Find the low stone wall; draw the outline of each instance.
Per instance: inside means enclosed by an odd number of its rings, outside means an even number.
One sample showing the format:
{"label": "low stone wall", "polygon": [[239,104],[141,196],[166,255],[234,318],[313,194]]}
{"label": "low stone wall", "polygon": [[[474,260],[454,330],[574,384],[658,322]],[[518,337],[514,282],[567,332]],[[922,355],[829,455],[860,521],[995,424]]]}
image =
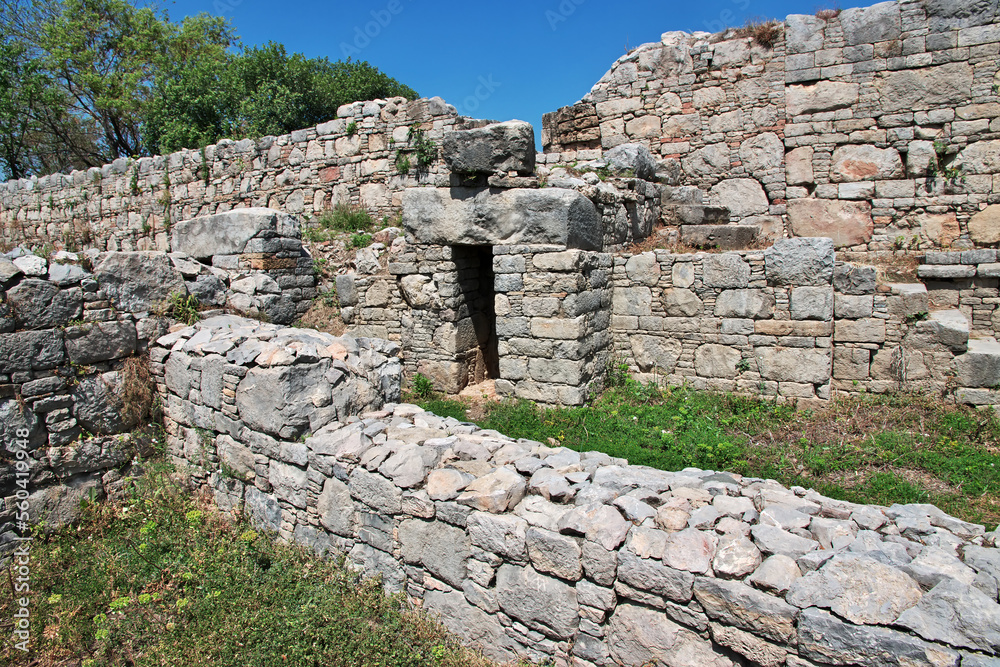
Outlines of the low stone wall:
{"label": "low stone wall", "polygon": [[[611,327],[616,357],[627,360],[631,370],[642,377],[677,384],[686,382],[699,389],[804,398],[829,398],[832,392],[911,390],[937,393],[977,404],[997,402],[983,376],[994,374],[994,363],[979,354],[996,342],[991,338],[969,341],[974,306],[963,298],[963,310],[932,311],[924,284],[878,285],[874,268],[837,262],[830,239],[783,239],[767,250],[721,253],[674,254],[664,250],[615,258]],[[989,277],[990,285],[976,285],[975,298],[991,302],[996,280]],[[979,334],[996,335],[992,326]]]}
{"label": "low stone wall", "polygon": [[[449,176],[440,156],[427,166],[417,166],[410,129],[413,125],[426,133],[426,138],[440,147],[445,130],[464,125],[454,108],[439,98],[411,101],[395,98],[344,105],[330,121],[283,136],[220,142],[205,148],[134,160],[121,159],[99,168],[0,183],[0,243],[35,245],[50,243],[107,250],[178,250],[171,246],[171,226],[179,221],[245,207],[269,207],[296,216],[311,216],[340,202],[361,205],[377,217],[396,214],[402,189],[420,184],[448,185]],[[397,156],[409,157],[411,170],[403,174],[397,166]]]}
{"label": "low stone wall", "polygon": [[225,318],[178,331],[159,340],[151,352],[166,407],[170,453],[191,466],[195,478],[211,488],[223,509],[242,507],[256,525],[330,555],[345,553],[352,564],[437,614],[447,626],[492,658],[546,660],[579,665],[759,665],[868,664],[967,667],[993,664],[998,649],[1000,552],[992,546],[997,536],[926,505],[875,507],[839,502],[801,488],[785,489],[774,482],[692,469],[672,473],[634,466],[600,453],[581,453],[505,436],[391,401],[375,387],[398,391],[398,362],[383,356],[399,348]]}

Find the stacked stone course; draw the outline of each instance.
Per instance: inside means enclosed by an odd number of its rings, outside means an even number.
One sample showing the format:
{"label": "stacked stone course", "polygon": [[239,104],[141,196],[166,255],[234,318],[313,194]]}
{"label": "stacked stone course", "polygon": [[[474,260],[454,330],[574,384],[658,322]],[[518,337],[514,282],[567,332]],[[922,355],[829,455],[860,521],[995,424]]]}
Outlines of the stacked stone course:
{"label": "stacked stone course", "polygon": [[769,48],[736,31],[718,35],[665,33],[660,43],[644,45],[619,59],[581,102],[547,115],[543,121],[544,163],[549,165],[596,159],[604,151],[626,142],[641,142],[661,158],[660,175],[670,184],[703,189],[707,205],[729,208],[731,222],[763,227],[765,236],[828,236],[841,248],[863,253],[900,247],[917,248],[992,246],[998,242],[996,179],[1000,112],[997,89],[1000,38],[995,7],[972,0],[903,0],[818,16],[792,15],[781,24],[781,37]]}
{"label": "stacked stone course", "polygon": [[[995,535],[926,505],[865,506],[834,500],[802,488],[787,489],[774,482],[703,470],[658,471],[594,452],[581,453],[506,436],[396,402],[400,378],[396,346],[273,327],[235,318],[217,318],[160,338],[151,354],[168,417],[169,451],[210,489],[222,509],[242,508],[256,525],[327,555],[346,554],[349,563],[442,618],[444,624],[495,660],[548,660],[575,665],[776,665],[871,664],[966,667],[994,664],[1000,644],[1000,558]],[[210,383],[232,387],[218,410],[205,404]],[[295,376],[329,377],[334,369],[338,377],[319,389]]]}
{"label": "stacked stone course", "polygon": [[225,140],[201,150],[183,150],[168,155],[128,160],[123,158],[103,167],[0,184],[0,242],[11,245],[56,243],[109,250],[171,250],[171,226],[178,221],[248,207],[269,207],[296,216],[310,217],[341,203],[362,206],[376,217],[396,215],[402,189],[420,184],[448,185],[448,177],[441,157],[421,168],[411,156],[411,172],[400,174],[395,159],[411,152],[409,129],[415,125],[439,146],[445,129],[467,126],[468,121],[438,97],[413,101],[395,98],[349,104],[339,108],[336,119],[286,135],[236,141]]}

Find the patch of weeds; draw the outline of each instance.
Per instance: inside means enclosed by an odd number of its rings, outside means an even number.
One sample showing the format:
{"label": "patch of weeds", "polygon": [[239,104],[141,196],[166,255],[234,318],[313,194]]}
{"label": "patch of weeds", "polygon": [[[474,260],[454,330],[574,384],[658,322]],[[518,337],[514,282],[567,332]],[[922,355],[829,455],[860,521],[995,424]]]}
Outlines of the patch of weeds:
{"label": "patch of weeds", "polygon": [[126,358],[121,366],[121,380],[122,416],[127,423],[139,423],[144,422],[150,418],[153,412],[155,392],[155,385],[150,369],[148,356],[143,355]]}
{"label": "patch of weeds", "polygon": [[921,311],[908,316],[907,315],[906,321],[909,323],[913,323],[927,320],[929,317],[929,312],[925,311]]}
{"label": "patch of weeds", "polygon": [[307,239],[314,242],[321,242],[329,240],[338,233],[355,233],[369,231],[375,223],[366,209],[344,203],[340,203],[318,214],[306,232]]}
{"label": "patch of weeds", "polygon": [[736,29],[734,32],[737,37],[751,38],[753,42],[762,47],[768,49],[772,49],[781,36],[783,29],[783,23],[772,19],[751,18],[741,27]]}
{"label": "patch of weeds", "polygon": [[407,174],[411,169],[411,164],[409,156],[401,152],[397,154],[395,161],[396,170],[401,174]]}
{"label": "patch of weeds", "polygon": [[349,137],[353,136],[357,133],[358,129],[357,122],[352,120],[351,122],[347,124],[346,129],[346,135]]}
{"label": "patch of weeds", "polygon": [[826,8],[820,9],[815,12],[815,16],[820,19],[825,20],[830,20],[839,16],[842,10],[838,7],[832,8]]}
{"label": "patch of weeds", "polygon": [[411,378],[410,382],[409,395],[418,400],[425,400],[434,396],[435,392],[433,382],[426,376],[418,372]]}
{"label": "patch of weeds", "polygon": [[186,295],[179,292],[173,292],[162,306],[159,313],[162,316],[166,316],[189,325],[193,324],[200,319],[199,309],[200,303],[194,294]]}
{"label": "patch of weeds", "polygon": [[953,186],[966,183],[967,177],[964,165],[951,166],[951,162],[957,154],[957,149],[953,148],[948,142],[939,139],[933,142],[934,152],[935,157],[934,161],[928,164],[928,187],[932,187],[932,183],[936,180],[938,176],[942,177],[946,184]]}
{"label": "patch of weeds", "polygon": [[398,172],[402,174],[408,173],[414,166],[418,172],[426,172],[438,157],[438,147],[427,135],[425,131],[416,124],[412,124],[409,129],[407,136],[407,147],[398,149],[395,164]]}
{"label": "patch of weeds", "polygon": [[372,235],[365,233],[359,233],[351,236],[350,241],[350,246],[354,248],[364,248],[368,246],[372,243]]}
{"label": "patch of weeds", "polygon": [[210,183],[210,168],[208,164],[207,154],[205,145],[200,150],[201,162],[198,168],[199,173],[206,188]]}
{"label": "patch of weeds", "polygon": [[[133,664],[232,667],[251,665],[436,665],[442,667],[485,667],[489,663],[466,650],[438,624],[399,596],[386,596],[379,579],[363,579],[345,565],[343,557],[320,558],[302,547],[280,543],[254,529],[244,518],[234,521],[213,509],[204,497],[192,495],[170,465],[150,461],[145,476],[129,482],[124,492],[111,501],[86,504],[76,525],[37,536],[32,544],[32,622],[38,627],[26,656],[7,641],[0,648],[0,664],[124,666]],[[15,596],[0,596],[0,615],[13,619]]]}

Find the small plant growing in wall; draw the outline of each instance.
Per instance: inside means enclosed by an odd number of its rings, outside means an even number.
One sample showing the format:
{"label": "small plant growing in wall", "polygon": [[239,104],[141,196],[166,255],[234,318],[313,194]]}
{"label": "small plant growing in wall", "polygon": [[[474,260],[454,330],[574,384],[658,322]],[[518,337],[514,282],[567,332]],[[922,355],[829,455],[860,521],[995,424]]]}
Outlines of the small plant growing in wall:
{"label": "small plant growing in wall", "polygon": [[352,120],[351,122],[347,124],[346,129],[346,135],[349,137],[353,136],[357,133],[358,127],[357,122]]}
{"label": "small plant growing in wall", "polygon": [[130,182],[130,191],[133,196],[138,196],[140,192],[138,177],[139,177],[138,170],[138,166],[132,170],[132,174]]}
{"label": "small plant growing in wall", "polygon": [[427,137],[426,132],[416,124],[412,124],[409,129],[407,137],[407,147],[398,150],[395,162],[397,171],[402,174],[408,173],[414,165],[418,172],[425,172],[438,157],[438,147],[432,140]]}
{"label": "small plant growing in wall", "polygon": [[174,292],[168,298],[159,310],[161,315],[174,319],[189,325],[193,324],[200,319],[199,308],[199,302],[196,296],[192,295],[185,295],[179,292]]}
{"label": "small plant growing in wall", "polygon": [[963,185],[966,181],[965,166],[960,164],[956,167],[950,166],[948,160],[950,154],[954,152],[951,148],[948,143],[942,140],[936,140],[933,145],[934,147],[934,160],[928,164],[928,179],[933,180],[940,175],[948,184],[955,185],[960,181]]}

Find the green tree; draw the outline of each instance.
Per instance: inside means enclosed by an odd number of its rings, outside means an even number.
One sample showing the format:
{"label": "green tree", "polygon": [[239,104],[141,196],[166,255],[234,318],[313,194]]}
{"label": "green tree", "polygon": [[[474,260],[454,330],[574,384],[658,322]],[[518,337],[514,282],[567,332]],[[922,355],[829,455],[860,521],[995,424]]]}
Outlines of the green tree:
{"label": "green tree", "polygon": [[283,46],[273,42],[261,47],[252,47],[224,58],[203,58],[184,67],[176,67],[157,80],[148,115],[148,147],[153,152],[164,153],[184,147],[192,148],[226,138],[256,137],[281,134],[312,126],[335,117],[339,106],[353,101],[398,96],[415,99],[416,92],[365,62],[331,62],[325,58],[308,59],[301,54],[288,54]]}
{"label": "green tree", "polygon": [[280,43],[244,49],[226,19],[201,14],[176,23],[154,8],[133,6],[129,0],[0,0],[0,172],[8,178],[99,166],[117,158],[172,151],[184,147],[194,148],[223,139],[285,133],[334,118],[338,106],[355,100],[394,96],[417,97],[414,91],[365,62],[332,62],[288,53]]}

